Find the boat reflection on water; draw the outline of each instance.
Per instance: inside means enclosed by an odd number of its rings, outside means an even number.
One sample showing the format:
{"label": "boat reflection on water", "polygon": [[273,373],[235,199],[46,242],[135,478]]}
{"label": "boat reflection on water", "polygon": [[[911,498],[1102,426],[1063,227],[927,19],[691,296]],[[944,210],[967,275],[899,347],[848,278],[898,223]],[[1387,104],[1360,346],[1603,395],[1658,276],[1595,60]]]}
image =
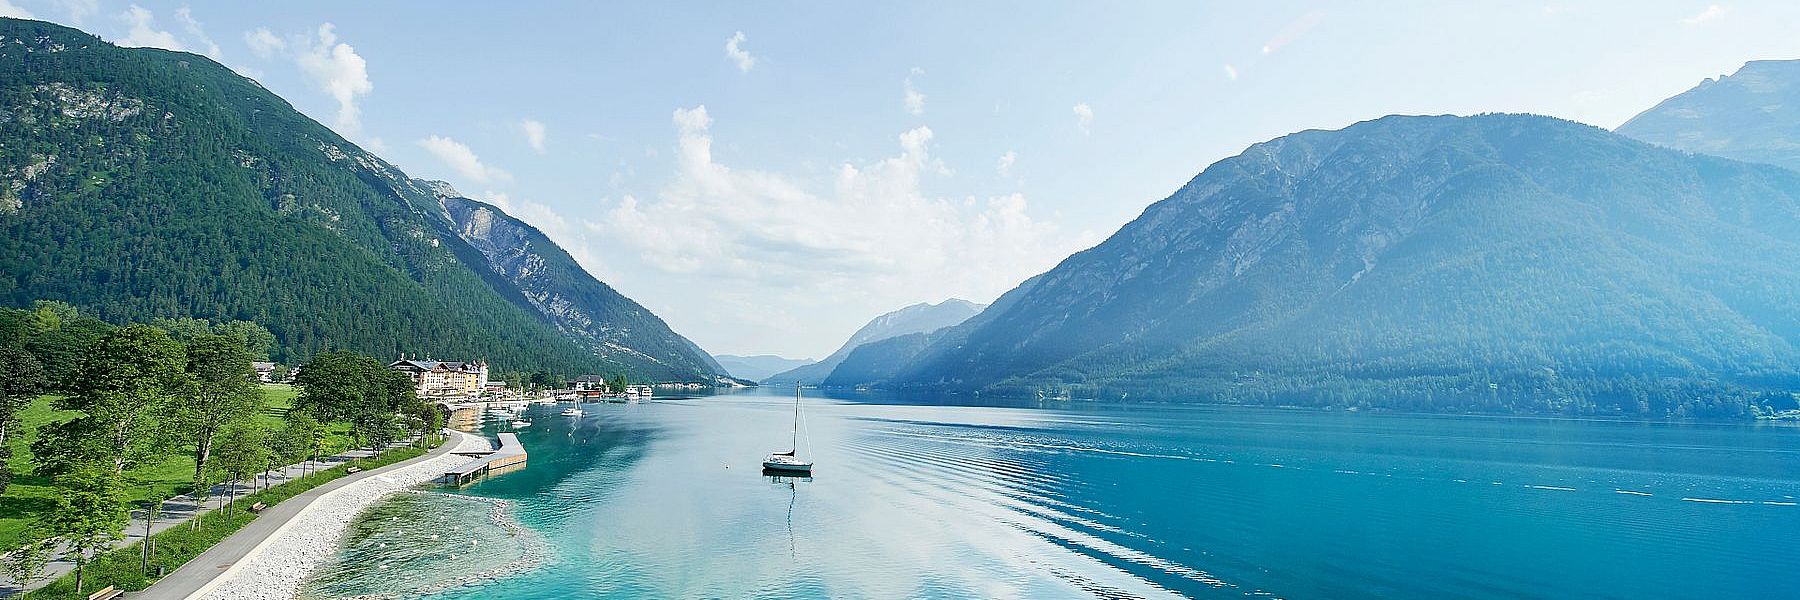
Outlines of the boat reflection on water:
{"label": "boat reflection on water", "polygon": [[814,478],[810,473],[798,472],[787,470],[763,468],[761,474],[769,479],[770,483],[779,484],[787,484],[792,485],[793,482],[812,482]]}
{"label": "boat reflection on water", "polygon": [[790,557],[797,557],[797,540],[793,530],[794,510],[797,499],[797,482],[812,482],[813,478],[809,472],[797,472],[789,470],[763,468],[762,474],[771,484],[779,486],[784,485],[790,489],[790,496],[786,516],[786,527],[790,543]]}

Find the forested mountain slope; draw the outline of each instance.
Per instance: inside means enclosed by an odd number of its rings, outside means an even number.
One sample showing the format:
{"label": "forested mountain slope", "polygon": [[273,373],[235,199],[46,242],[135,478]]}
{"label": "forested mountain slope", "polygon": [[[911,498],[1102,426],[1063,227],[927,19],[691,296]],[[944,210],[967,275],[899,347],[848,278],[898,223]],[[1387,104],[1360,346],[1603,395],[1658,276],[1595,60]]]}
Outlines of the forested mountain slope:
{"label": "forested mountain slope", "polygon": [[498,368],[566,373],[631,371],[644,378],[702,380],[713,375],[705,369],[589,352],[586,344],[566,335],[476,249],[464,241],[431,190],[305,116],[259,85],[202,56],[147,48],[118,48],[77,30],[35,21],[0,19],[0,253],[0,301],[19,307],[37,299],[63,300],[115,323],[181,316],[252,321],[266,325],[278,338],[277,359],[288,363],[327,349],[352,349],[384,357],[403,352],[489,359]]}
{"label": "forested mountain slope", "polygon": [[850,338],[834,352],[818,362],[798,367],[769,377],[763,383],[771,385],[789,385],[793,384],[816,385],[821,383],[857,348],[866,344],[908,334],[931,332],[960,323],[981,312],[985,306],[957,298],[950,298],[938,303],[918,303],[876,317],[852,334]]}
{"label": "forested mountain slope", "polygon": [[1456,410],[1740,416],[1761,404],[1791,404],[1800,379],[1800,173],[1663,149],[1582,124],[1526,114],[1469,117],[1388,117],[1333,131],[1306,131],[1278,138],[1215,164],[1105,241],[1011,291],[976,318],[942,333],[897,373],[871,383],[893,387],[1017,394],[1045,392],[1087,397]]}

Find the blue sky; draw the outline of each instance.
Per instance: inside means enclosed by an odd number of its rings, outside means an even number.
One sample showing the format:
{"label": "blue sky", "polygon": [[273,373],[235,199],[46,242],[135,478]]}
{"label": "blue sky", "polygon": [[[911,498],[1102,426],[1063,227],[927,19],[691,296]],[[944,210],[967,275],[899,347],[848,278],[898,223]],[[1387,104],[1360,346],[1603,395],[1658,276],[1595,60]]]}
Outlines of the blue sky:
{"label": "blue sky", "polygon": [[1389,114],[1536,112],[1611,127],[1661,100],[1754,59],[1800,57],[1800,2],[1433,3],[965,3],[532,3],[322,2],[298,3],[0,0],[0,11],[77,26],[116,43],[166,47],[207,54],[279,93],[304,112],[418,177],[446,179],[468,196],[490,200],[544,230],[594,272],[712,352],[822,357],[872,316],[912,303],[958,297],[984,302],[1105,236],[1212,163],[1257,142],[1306,128],[1334,128]]}

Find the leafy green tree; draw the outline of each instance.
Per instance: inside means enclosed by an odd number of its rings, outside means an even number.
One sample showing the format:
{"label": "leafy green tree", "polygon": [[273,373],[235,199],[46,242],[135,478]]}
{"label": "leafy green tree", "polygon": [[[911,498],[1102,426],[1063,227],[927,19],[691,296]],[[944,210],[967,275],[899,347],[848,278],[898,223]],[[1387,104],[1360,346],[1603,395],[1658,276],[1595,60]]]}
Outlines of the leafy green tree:
{"label": "leafy green tree", "polygon": [[38,535],[27,540],[0,557],[0,572],[17,584],[30,584],[42,579],[47,575],[46,568],[59,543],[57,537],[46,535]]}
{"label": "leafy green tree", "polygon": [[623,393],[629,385],[629,381],[627,377],[624,373],[617,373],[608,380],[607,386],[609,393]]}
{"label": "leafy green tree", "polygon": [[[275,458],[270,449],[270,431],[258,421],[246,420],[230,425],[219,434],[215,466],[224,475],[223,479],[233,486],[254,477],[256,473],[263,472]],[[235,503],[236,494],[228,491],[227,511]]]}
{"label": "leafy green tree", "polygon": [[6,466],[11,456],[11,446],[8,442],[9,435],[17,425],[18,413],[28,405],[34,397],[44,389],[46,382],[42,367],[30,353],[20,349],[9,347],[0,347],[0,493],[4,493],[11,481],[11,470]]}
{"label": "leafy green tree", "polygon": [[527,379],[528,389],[535,391],[536,390],[546,388],[549,384],[551,376],[548,372],[539,370],[531,373]]}
{"label": "leafy green tree", "polygon": [[319,354],[302,366],[292,381],[303,389],[294,404],[294,410],[308,412],[323,422],[351,420],[360,409],[382,401],[379,397],[370,399],[371,392],[384,395],[383,391],[373,389],[371,379],[375,371],[387,369],[372,358],[349,351],[335,351]]}
{"label": "leafy green tree", "polygon": [[110,471],[103,465],[86,464],[56,476],[53,481],[57,495],[54,508],[46,520],[51,532],[60,537],[68,545],[68,557],[76,566],[76,594],[83,592],[85,566],[95,552],[106,547],[111,541],[117,538],[129,519],[118,474]]}
{"label": "leafy green tree", "polygon": [[344,421],[350,423],[352,434],[363,444],[375,444],[396,439],[394,418],[397,413],[416,411],[419,403],[413,383],[406,375],[388,368],[371,357],[349,352],[332,352],[319,355],[302,367],[294,382],[303,388],[294,409],[311,413],[321,421]]}
{"label": "leafy green tree", "polygon": [[70,387],[72,394],[58,401],[59,409],[81,411],[82,417],[42,428],[33,450],[41,473],[54,474],[73,470],[78,464],[105,463],[116,476],[129,466],[168,445],[172,433],[165,428],[167,417],[175,412],[179,398],[190,389],[185,350],[160,329],[140,324],[123,327],[105,336],[85,354]]}
{"label": "leafy green tree", "polygon": [[321,451],[325,440],[325,430],[321,423],[307,411],[290,411],[287,416],[285,425],[276,437],[274,446],[286,460],[304,460],[310,463],[317,458],[317,454]]}
{"label": "leafy green tree", "polygon": [[253,360],[267,360],[276,346],[276,337],[268,329],[257,323],[251,321],[233,320],[222,324],[217,327],[216,332],[222,335],[235,337],[243,340],[244,347]]}
{"label": "leafy green tree", "polygon": [[252,380],[251,355],[243,340],[235,336],[201,333],[187,341],[187,369],[194,382],[193,394],[180,407],[180,421],[184,431],[195,443],[195,477],[204,474],[213,449],[214,437],[226,426],[256,417],[263,407],[263,396]]}
{"label": "leafy green tree", "polygon": [[87,350],[100,339],[115,329],[112,325],[91,317],[79,315],[72,306],[63,303],[38,301],[30,311],[18,311],[13,333],[18,337],[4,345],[15,345],[31,353],[43,365],[49,385],[57,389],[66,389]]}

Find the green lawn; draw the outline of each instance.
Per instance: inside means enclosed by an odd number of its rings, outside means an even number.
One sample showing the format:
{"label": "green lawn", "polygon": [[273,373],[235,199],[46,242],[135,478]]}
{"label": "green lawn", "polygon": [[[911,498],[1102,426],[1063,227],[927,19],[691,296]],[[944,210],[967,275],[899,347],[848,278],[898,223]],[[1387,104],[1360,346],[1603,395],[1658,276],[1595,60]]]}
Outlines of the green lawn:
{"label": "green lawn", "polygon": [[[37,428],[45,424],[73,419],[79,414],[73,411],[57,411],[51,405],[54,396],[40,396],[22,413],[19,435],[9,437],[8,443],[13,449],[13,455],[7,466],[14,475],[11,485],[0,497],[0,551],[16,547],[29,527],[53,507],[53,490],[48,479],[32,473],[33,457],[29,446],[36,437]],[[165,498],[185,492],[190,485],[194,467],[191,448],[184,448],[127,472],[128,498],[135,506],[151,498]],[[295,388],[282,384],[267,384],[262,387],[268,405],[262,417],[272,427],[280,427],[297,394]],[[351,447],[348,424],[331,425],[327,453],[335,453]]]}
{"label": "green lawn", "polygon": [[[428,449],[405,447],[393,449],[375,457],[360,459],[303,477],[239,499],[236,508],[228,511],[215,511],[201,516],[196,527],[177,527],[153,535],[155,554],[150,560],[148,570],[142,568],[140,542],[104,553],[94,558],[86,569],[86,583],[80,591],[75,589],[73,574],[66,575],[38,590],[22,596],[24,600],[47,599],[64,599],[79,600],[86,597],[85,593],[110,585],[126,591],[142,590],[157,580],[153,574],[159,570],[173,571],[249,523],[256,517],[243,509],[259,501],[272,506],[291,497],[348,474],[348,466],[372,469],[426,454]],[[435,446],[445,440],[434,435],[429,441]]]}

